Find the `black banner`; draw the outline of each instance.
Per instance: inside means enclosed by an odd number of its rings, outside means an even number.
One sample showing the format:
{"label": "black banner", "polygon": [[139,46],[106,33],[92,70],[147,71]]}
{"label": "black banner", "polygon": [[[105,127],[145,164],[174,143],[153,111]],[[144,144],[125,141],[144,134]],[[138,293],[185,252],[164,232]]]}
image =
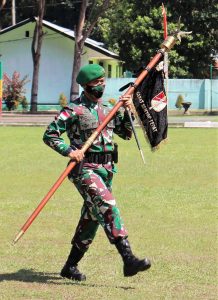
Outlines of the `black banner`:
{"label": "black banner", "polygon": [[167,100],[165,91],[164,86],[164,75],[163,70],[159,71],[154,68],[137,88],[134,94],[133,98],[133,102],[136,110],[141,121],[141,124],[144,128],[146,132],[149,142],[152,148],[157,147],[161,142],[167,138],[168,121],[167,118]]}

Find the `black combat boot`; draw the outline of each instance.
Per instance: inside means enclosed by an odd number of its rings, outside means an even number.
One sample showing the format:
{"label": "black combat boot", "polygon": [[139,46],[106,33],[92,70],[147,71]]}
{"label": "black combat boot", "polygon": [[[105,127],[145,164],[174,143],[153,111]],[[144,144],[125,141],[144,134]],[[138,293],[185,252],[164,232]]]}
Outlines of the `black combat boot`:
{"label": "black combat boot", "polygon": [[62,269],[60,274],[62,277],[78,281],[84,281],[86,280],[86,276],[80,272],[77,268],[77,265],[84,255],[84,252],[80,251],[77,247],[73,246],[70,253],[68,258],[63,268]]}
{"label": "black combat boot", "polygon": [[141,260],[134,256],[131,250],[130,244],[129,243],[127,239],[120,239],[115,245],[118,251],[122,257],[124,264],[123,270],[124,274],[125,277],[129,276],[133,276],[137,274],[138,272],[147,270],[148,269],[151,267],[151,264],[150,260],[146,258]]}

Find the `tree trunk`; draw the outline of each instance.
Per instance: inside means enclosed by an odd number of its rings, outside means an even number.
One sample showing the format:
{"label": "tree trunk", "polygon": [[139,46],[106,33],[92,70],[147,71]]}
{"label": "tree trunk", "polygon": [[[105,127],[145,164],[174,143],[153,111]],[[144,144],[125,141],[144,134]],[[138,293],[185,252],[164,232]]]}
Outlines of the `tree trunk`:
{"label": "tree trunk", "polygon": [[6,3],[6,0],[2,0],[0,6],[0,31],[2,28],[2,22],[1,24],[2,16],[2,11]]}
{"label": "tree trunk", "polygon": [[84,28],[86,15],[86,11],[88,6],[88,0],[83,0],[81,4],[80,11],[79,20],[78,18],[78,23],[75,27],[74,32],[75,36],[75,40],[74,57],[72,74],[71,81],[71,88],[70,93],[71,101],[78,97],[79,93],[79,86],[76,81],[76,77],[80,68],[81,64],[81,58],[84,42],[83,30]]}
{"label": "tree trunk", "polygon": [[[88,38],[97,22],[100,16],[106,11],[109,6],[110,2],[110,0],[104,0],[102,3],[101,8],[100,6],[97,12],[96,10],[94,15],[95,15],[94,19],[91,20],[91,15],[88,19],[86,23],[86,16],[87,10],[88,4],[89,6],[88,0],[82,0],[81,6],[80,9],[80,14],[79,18],[78,23],[74,31],[75,35],[75,42],[74,57],[72,74],[71,81],[71,89],[70,91],[71,101],[78,97],[79,95],[79,86],[76,81],[76,78],[78,73],[81,66],[82,56],[83,49],[86,38]],[[94,11],[96,6],[94,1],[92,5],[91,11],[93,12]]]}
{"label": "tree trunk", "polygon": [[41,51],[43,36],[43,19],[45,7],[45,0],[40,0],[39,3],[39,9],[38,18],[36,21],[33,38],[32,44],[32,48],[33,68],[32,84],[31,93],[31,103],[30,112],[32,113],[36,113],[37,111],[38,97],[38,89],[39,73],[40,63]]}
{"label": "tree trunk", "polygon": [[33,67],[32,87],[31,90],[31,104],[30,111],[31,113],[35,113],[37,112],[38,96],[38,88],[39,74],[40,60],[40,56],[36,57],[35,56]]}
{"label": "tree trunk", "polygon": [[71,102],[79,96],[79,84],[77,84],[76,79],[78,73],[81,66],[81,53],[83,49],[83,44],[79,43],[78,44],[75,40],[75,47],[74,56],[73,67],[72,76],[71,83],[72,81],[71,90]]}
{"label": "tree trunk", "polygon": [[15,0],[12,0],[11,14],[12,16],[12,25],[16,25],[16,8],[15,5],[16,7]]}

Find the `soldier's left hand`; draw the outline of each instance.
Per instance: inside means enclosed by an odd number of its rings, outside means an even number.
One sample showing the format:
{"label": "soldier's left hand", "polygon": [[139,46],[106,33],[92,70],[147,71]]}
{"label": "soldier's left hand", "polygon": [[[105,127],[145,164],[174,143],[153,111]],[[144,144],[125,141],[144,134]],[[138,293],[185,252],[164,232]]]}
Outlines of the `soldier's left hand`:
{"label": "soldier's left hand", "polygon": [[123,106],[131,111],[133,110],[132,107],[133,109],[132,95],[123,96],[125,95],[121,96],[120,95],[120,100],[124,101],[124,102]]}

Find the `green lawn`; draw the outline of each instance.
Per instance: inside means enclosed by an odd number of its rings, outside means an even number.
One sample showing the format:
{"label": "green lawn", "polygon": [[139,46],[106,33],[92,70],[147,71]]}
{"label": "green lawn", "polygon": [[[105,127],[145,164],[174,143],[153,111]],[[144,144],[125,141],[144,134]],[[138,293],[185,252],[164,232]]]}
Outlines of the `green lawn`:
{"label": "green lawn", "polygon": [[11,243],[15,235],[64,169],[68,160],[44,145],[42,141],[43,128],[0,127],[1,146],[0,179],[0,218],[1,222],[0,243],[1,268],[0,275],[0,299],[93,299],[98,300],[181,299],[217,299],[217,225],[216,216],[218,175],[217,146],[218,131],[214,129],[170,129],[168,144],[162,146],[159,151],[152,153],[144,140],[141,131],[137,130],[144,150],[147,165],[143,165],[134,140],[127,142],[119,139],[119,156],[118,173],[115,177],[113,190],[129,233],[129,238],[134,252],[138,257],[148,256],[152,261],[152,268],[148,271],[129,278],[124,278],[122,274],[122,262],[114,247],[108,242],[101,228],[94,242],[79,267],[87,275],[87,282],[77,283],[59,278],[59,272],[69,252],[71,237],[78,220],[82,201],[78,193],[68,180],[64,182],[22,238],[14,247]]}

